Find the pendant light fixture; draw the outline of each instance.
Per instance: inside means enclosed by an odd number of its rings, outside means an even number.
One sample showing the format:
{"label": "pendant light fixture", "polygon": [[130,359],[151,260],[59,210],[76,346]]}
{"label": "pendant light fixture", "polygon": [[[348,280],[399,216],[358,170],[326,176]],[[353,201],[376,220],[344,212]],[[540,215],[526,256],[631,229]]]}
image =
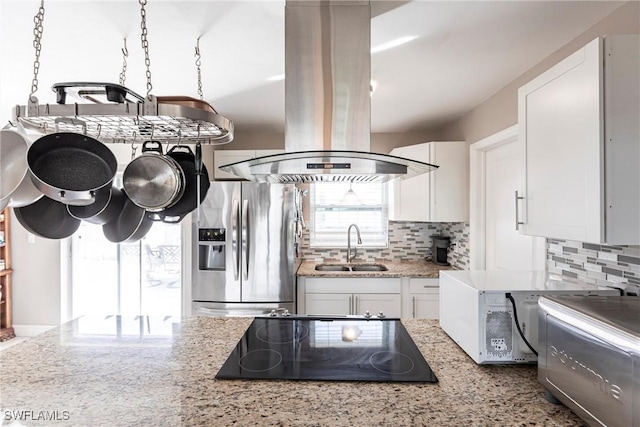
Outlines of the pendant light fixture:
{"label": "pendant light fixture", "polygon": [[345,194],[341,200],[342,204],[353,205],[358,205],[362,204],[361,200],[360,199],[357,195],[352,188],[352,182],[350,182],[349,185],[349,189]]}

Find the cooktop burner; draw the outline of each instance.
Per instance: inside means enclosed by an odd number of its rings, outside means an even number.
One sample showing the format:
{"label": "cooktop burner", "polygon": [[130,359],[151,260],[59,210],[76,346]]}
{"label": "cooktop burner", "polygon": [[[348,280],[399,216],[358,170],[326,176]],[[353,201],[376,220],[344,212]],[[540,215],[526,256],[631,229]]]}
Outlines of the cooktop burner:
{"label": "cooktop burner", "polygon": [[439,382],[399,319],[296,317],[259,317],[254,320],[216,376],[217,379],[271,379],[398,382]]}

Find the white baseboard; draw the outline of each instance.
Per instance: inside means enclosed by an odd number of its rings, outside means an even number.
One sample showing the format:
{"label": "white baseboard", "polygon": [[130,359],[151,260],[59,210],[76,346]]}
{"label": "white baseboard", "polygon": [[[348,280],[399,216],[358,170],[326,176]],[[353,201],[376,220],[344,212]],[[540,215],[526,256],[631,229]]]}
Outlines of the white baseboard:
{"label": "white baseboard", "polygon": [[57,326],[58,325],[19,325],[15,324],[11,326],[13,326],[15,335],[19,337],[32,337],[38,335],[47,331]]}

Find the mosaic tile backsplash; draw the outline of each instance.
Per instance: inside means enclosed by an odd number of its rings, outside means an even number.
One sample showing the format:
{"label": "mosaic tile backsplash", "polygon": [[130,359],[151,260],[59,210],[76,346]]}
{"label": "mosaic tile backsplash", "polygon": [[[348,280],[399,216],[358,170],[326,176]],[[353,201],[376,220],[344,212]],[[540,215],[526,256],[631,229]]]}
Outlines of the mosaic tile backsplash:
{"label": "mosaic tile backsplash", "polygon": [[547,239],[547,256],[546,265],[549,272],[581,280],[592,284],[621,287],[629,294],[640,295],[640,246],[612,246],[554,239]]}
{"label": "mosaic tile backsplash", "polygon": [[[431,257],[431,235],[445,235],[451,237],[451,245],[448,255],[448,262],[458,269],[468,269],[469,261],[469,223],[434,223],[412,222],[401,222],[389,221],[388,237],[389,243],[387,248],[358,248],[358,255],[355,261],[364,262],[382,262],[386,260],[401,261],[415,261]],[[305,230],[302,237],[301,248],[301,257],[307,260],[312,260],[318,262],[344,262],[346,258],[346,248],[310,248],[309,231]]]}

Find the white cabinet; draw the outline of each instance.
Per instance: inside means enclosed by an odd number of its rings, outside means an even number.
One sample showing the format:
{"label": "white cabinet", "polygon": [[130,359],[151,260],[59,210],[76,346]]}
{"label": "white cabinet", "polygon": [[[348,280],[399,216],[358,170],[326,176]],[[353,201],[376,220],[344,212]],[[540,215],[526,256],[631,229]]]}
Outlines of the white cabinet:
{"label": "white cabinet", "polygon": [[414,318],[439,319],[439,279],[435,278],[414,278],[410,277],[405,279],[408,282],[406,288],[403,289],[406,295],[404,299],[403,310],[403,317],[408,318]]}
{"label": "white cabinet", "polygon": [[353,308],[353,298],[352,294],[338,293],[307,293],[305,296],[305,304],[306,308],[304,314],[325,314],[329,315],[352,314]]}
{"label": "white cabinet", "polygon": [[402,312],[401,293],[401,278],[326,278],[298,277],[298,284],[299,289],[298,298],[299,303],[298,313],[311,315],[332,314],[363,315],[368,310],[372,315],[376,315],[381,311],[388,317],[401,317]]}
{"label": "white cabinet", "polygon": [[213,175],[214,179],[227,179],[236,180],[241,179],[237,176],[223,171],[219,169],[220,166],[264,156],[276,154],[284,153],[284,150],[214,150],[214,171]]}
{"label": "white cabinet", "polygon": [[437,141],[396,148],[389,153],[393,155],[434,164],[440,166],[437,170],[410,178],[392,180],[389,184],[389,219],[399,221],[444,222],[463,222],[468,220],[468,147],[465,141]]}
{"label": "white cabinet", "polygon": [[516,222],[521,222],[520,228],[524,234],[586,242],[631,245],[640,243],[640,76],[640,35],[616,35],[596,39],[519,89],[518,96],[519,137],[522,145],[525,165],[525,187],[516,197]]}

